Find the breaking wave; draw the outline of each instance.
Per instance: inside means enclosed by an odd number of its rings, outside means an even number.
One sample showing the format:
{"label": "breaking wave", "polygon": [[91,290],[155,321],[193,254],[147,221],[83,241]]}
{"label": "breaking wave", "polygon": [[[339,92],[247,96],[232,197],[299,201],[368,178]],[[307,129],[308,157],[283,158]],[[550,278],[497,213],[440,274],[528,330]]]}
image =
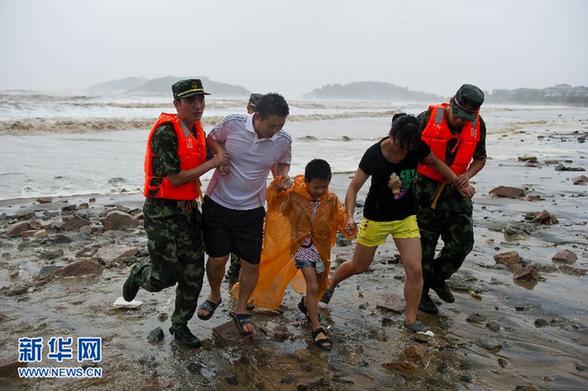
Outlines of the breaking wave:
{"label": "breaking wave", "polygon": [[[141,129],[149,129],[153,124],[156,118],[133,119],[123,118],[88,118],[84,119],[64,118],[27,118],[27,119],[0,121],[0,134],[10,134],[17,135],[46,133],[50,132],[57,133],[81,133],[122,130]],[[390,111],[377,112],[369,111],[367,112],[349,112],[330,114],[306,114],[292,115],[288,117],[288,121],[310,121],[329,120],[353,118],[371,118],[390,117],[393,113]],[[210,116],[203,117],[202,121],[205,126],[211,126],[222,120],[223,116]]]}

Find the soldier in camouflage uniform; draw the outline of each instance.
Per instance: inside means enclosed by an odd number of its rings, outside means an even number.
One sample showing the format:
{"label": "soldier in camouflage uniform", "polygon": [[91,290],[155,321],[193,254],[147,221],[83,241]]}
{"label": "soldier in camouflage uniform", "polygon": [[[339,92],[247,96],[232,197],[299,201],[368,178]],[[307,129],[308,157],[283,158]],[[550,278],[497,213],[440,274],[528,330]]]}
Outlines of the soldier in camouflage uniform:
{"label": "soldier in camouflage uniform", "polygon": [[154,126],[149,138],[145,163],[146,171],[144,214],[144,225],[148,240],[147,244],[150,257],[148,262],[135,264],[123,287],[123,297],[128,301],[133,301],[140,287],[152,293],[177,284],[175,306],[170,331],[176,339],[189,347],[200,347],[200,340],[191,333],[187,326],[195,311],[204,276],[204,256],[201,227],[201,215],[195,200],[199,193],[199,175],[228,162],[226,155],[220,154],[207,161],[206,139],[200,121],[205,105],[203,88],[199,79],[178,81],[172,87],[177,115],[163,113]]}
{"label": "soldier in camouflage uniform", "polygon": [[[472,250],[474,242],[471,195],[458,190],[484,167],[486,159],[485,137],[486,133],[486,126],[479,114],[479,109],[484,100],[484,94],[478,87],[467,84],[462,86],[448,104],[433,106],[418,116],[421,125],[423,140],[431,145],[433,152],[459,176],[453,186],[446,185],[428,169],[419,166],[415,189],[415,196],[417,200],[417,219],[421,234],[423,279],[424,285],[419,307],[422,311],[434,314],[438,313],[438,308],[429,295],[429,289],[433,289],[441,299],[452,303],[455,299],[445,282],[448,278],[460,268],[466,257]],[[435,251],[440,236],[445,244],[435,259]],[[443,140],[443,129],[445,129],[445,144]]]}

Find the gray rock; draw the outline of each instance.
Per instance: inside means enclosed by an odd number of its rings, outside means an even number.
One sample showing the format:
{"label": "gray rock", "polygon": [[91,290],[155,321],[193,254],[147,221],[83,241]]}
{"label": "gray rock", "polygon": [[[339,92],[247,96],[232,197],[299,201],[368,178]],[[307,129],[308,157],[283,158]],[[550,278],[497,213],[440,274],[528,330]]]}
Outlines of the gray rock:
{"label": "gray rock", "polygon": [[497,352],[502,348],[502,344],[497,341],[498,340],[490,339],[484,339],[482,340],[478,340],[476,344],[484,349],[485,349],[491,352]]}
{"label": "gray rock", "polygon": [[148,334],[147,339],[150,343],[154,344],[160,342],[165,338],[163,330],[159,327],[158,327],[154,329]]}
{"label": "gray rock", "polygon": [[466,319],[467,322],[470,323],[478,324],[483,322],[486,321],[486,317],[483,315],[478,313],[474,313],[469,315],[468,315]]}
{"label": "gray rock", "polygon": [[556,171],[585,171],[585,169],[581,167],[578,167],[566,166],[562,164],[558,164],[555,168]]}
{"label": "gray rock", "polygon": [[501,326],[498,322],[494,321],[490,321],[486,323],[485,327],[490,330],[494,332],[498,332],[501,328]]}
{"label": "gray rock", "polygon": [[59,249],[49,249],[42,252],[41,251],[40,257],[41,259],[50,260],[56,259],[63,256],[64,254],[63,250]]}
{"label": "gray rock", "polygon": [[65,235],[59,234],[53,237],[48,239],[48,242],[52,244],[65,244],[73,242],[73,239]]}
{"label": "gray rock", "polygon": [[535,327],[539,328],[548,326],[549,324],[549,322],[544,319],[539,318],[534,321],[534,323]]}
{"label": "gray rock", "polygon": [[72,205],[68,205],[61,208],[61,209],[63,212],[67,212],[74,211],[78,209],[77,205],[73,204]]}
{"label": "gray rock", "polygon": [[64,267],[61,266],[53,265],[49,265],[41,268],[37,276],[37,279],[41,280],[52,277],[54,275],[60,270]]}
{"label": "gray rock", "polygon": [[90,224],[90,221],[86,218],[82,217],[78,215],[72,215],[72,216],[64,218],[63,221],[62,229],[66,231],[73,231],[78,230],[82,227],[86,226]]}

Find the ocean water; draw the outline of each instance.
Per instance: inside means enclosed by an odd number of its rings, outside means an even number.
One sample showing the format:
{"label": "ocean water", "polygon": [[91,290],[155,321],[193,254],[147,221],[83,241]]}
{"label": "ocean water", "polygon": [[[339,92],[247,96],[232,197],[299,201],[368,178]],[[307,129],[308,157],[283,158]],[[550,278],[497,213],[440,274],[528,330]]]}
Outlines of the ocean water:
{"label": "ocean water", "polygon": [[[58,196],[80,194],[107,194],[125,192],[138,192],[142,188],[145,145],[150,125],[161,111],[173,112],[173,107],[166,96],[102,96],[98,97],[33,95],[0,95],[0,181],[0,200],[44,196]],[[293,138],[293,161],[291,173],[301,173],[307,162],[315,157],[328,160],[335,172],[351,172],[355,170],[364,151],[388,132],[392,113],[401,111],[416,114],[426,109],[426,103],[367,101],[332,101],[290,100],[291,114],[285,128]],[[493,149],[493,140],[498,140],[502,135],[520,132],[570,131],[580,130],[588,124],[588,108],[545,106],[506,106],[484,105],[482,113],[488,127],[488,151],[495,160],[522,153],[562,154],[557,143],[517,143]],[[227,114],[243,112],[247,100],[208,97],[204,118],[205,130],[210,130],[215,122]]]}

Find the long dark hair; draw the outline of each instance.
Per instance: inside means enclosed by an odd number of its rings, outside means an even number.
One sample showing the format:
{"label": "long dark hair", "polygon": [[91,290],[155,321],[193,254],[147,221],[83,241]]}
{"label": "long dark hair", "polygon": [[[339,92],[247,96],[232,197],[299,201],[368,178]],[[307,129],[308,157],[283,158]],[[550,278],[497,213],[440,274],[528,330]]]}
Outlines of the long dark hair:
{"label": "long dark hair", "polygon": [[403,149],[408,150],[414,150],[419,144],[421,135],[420,128],[420,124],[416,117],[403,113],[398,113],[393,116],[391,129],[390,130],[389,135],[398,142]]}

